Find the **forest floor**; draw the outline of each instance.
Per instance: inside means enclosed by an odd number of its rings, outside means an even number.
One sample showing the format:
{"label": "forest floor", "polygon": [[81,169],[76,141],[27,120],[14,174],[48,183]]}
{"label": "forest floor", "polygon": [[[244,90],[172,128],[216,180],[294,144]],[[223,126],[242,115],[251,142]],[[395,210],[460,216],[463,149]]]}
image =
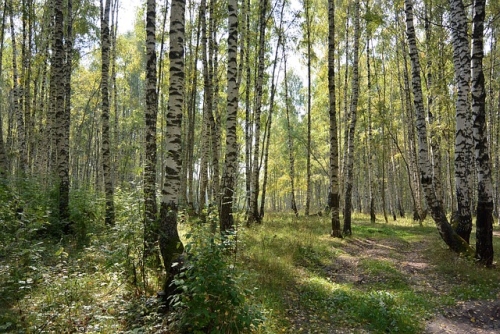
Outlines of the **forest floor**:
{"label": "forest floor", "polygon": [[[229,264],[241,270],[242,282],[248,291],[247,301],[264,311],[265,321],[256,332],[262,334],[289,333],[426,333],[477,333],[481,334],[500,333],[500,269],[498,265],[492,268],[479,267],[473,260],[453,254],[440,239],[432,221],[425,221],[423,227],[410,220],[400,219],[386,223],[380,219],[372,225],[368,216],[358,214],[353,217],[352,236],[341,239],[329,237],[329,218],[324,216],[296,217],[284,214],[267,214],[263,224],[239,229],[237,249]],[[136,210],[123,210],[130,223],[119,223],[111,230],[95,231],[83,247],[70,242],[54,242],[23,238],[21,233],[0,247],[0,333],[171,333],[169,316],[159,311],[156,295],[159,282],[151,280],[146,285],[139,269],[141,265],[139,254],[142,246],[142,234],[138,217],[129,218]],[[494,228],[495,262],[500,260],[500,229],[497,223]],[[186,222],[180,225],[181,235],[186,229]],[[159,275],[151,271],[150,278]]]}
{"label": "forest floor", "polygon": [[[429,221],[422,227],[410,221],[370,224],[366,216],[356,216],[353,225],[353,236],[339,240],[319,235],[312,231],[325,222],[325,218],[316,218],[305,223],[305,218],[297,220],[293,218],[287,223],[283,223],[282,217],[275,222],[271,218],[254,239],[259,249],[248,258],[250,267],[256,256],[263,262],[263,254],[267,254],[269,262],[276,262],[272,258],[287,258],[291,252],[291,258],[284,262],[293,263],[293,267],[282,266],[278,270],[279,261],[273,265],[255,264],[260,272],[257,276],[267,299],[276,299],[280,305],[274,317],[288,320],[276,323],[275,329],[282,327],[282,332],[295,333],[475,333],[483,334],[500,333],[500,271],[498,267],[484,268],[477,265],[473,260],[458,256],[449,251],[439,237],[433,223]],[[496,224],[494,236],[496,254],[495,261],[499,260],[500,232]],[[286,234],[296,235],[298,239],[287,240],[282,237]],[[277,282],[268,276],[288,277]],[[279,290],[283,295],[281,302],[277,293],[272,292]]]}
{"label": "forest floor", "polygon": [[[431,321],[426,324],[426,333],[450,333],[463,334],[476,333],[481,334],[500,333],[500,292],[496,299],[488,300],[460,301],[456,306],[446,308]],[[494,231],[493,236],[497,241],[500,237],[500,231]]]}
{"label": "forest floor", "polygon": [[[392,263],[396,269],[408,277],[408,287],[415,291],[423,291],[446,297],[452,293],[456,282],[452,280],[443,279],[435,269],[433,262],[426,254],[426,250],[432,247],[435,240],[421,240],[409,243],[393,239],[362,239],[354,237],[347,242],[344,251],[348,254],[339,256],[327,270],[333,281],[340,282],[350,282],[356,284],[369,284],[386,278],[379,275],[372,275],[359,268],[359,259],[366,258],[383,260]],[[434,317],[427,321],[425,327],[425,333],[430,334],[446,333],[457,334],[473,334],[500,333],[500,293],[496,299],[482,300],[458,301],[456,305],[438,309]],[[455,258],[451,261],[459,261],[459,258]],[[494,234],[498,237],[498,231]],[[456,273],[458,278],[460,273]]]}

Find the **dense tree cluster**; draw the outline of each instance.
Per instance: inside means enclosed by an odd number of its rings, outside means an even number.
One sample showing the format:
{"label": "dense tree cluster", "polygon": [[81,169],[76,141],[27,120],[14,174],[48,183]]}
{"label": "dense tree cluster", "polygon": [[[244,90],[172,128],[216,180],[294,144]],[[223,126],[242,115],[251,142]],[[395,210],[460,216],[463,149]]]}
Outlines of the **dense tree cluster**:
{"label": "dense tree cluster", "polygon": [[[177,216],[180,209],[204,218],[208,210],[218,210],[220,227],[211,219],[213,231],[227,232],[237,227],[233,214],[244,211],[247,226],[263,222],[264,211],[293,211],[295,215],[330,214],[333,237],[351,235],[351,212],[369,212],[374,223],[382,213],[384,221],[411,214],[420,224],[429,212],[443,240],[456,252],[468,252],[474,217],[477,229],[476,256],[481,263],[490,266],[494,255],[491,240],[493,216],[500,216],[500,86],[499,3],[477,0],[468,8],[462,0],[348,1],[226,0],[172,1],[171,6],[151,0],[138,8],[135,24],[124,34],[117,28],[128,23],[120,21],[120,0],[56,0],[6,0],[1,3],[0,60],[0,179],[9,187],[16,187],[16,179],[30,179],[58,198],[59,207],[53,214],[60,222],[61,233],[72,233],[70,193],[81,188],[104,196],[106,225],[115,225],[113,195],[117,188],[142,187],[144,194],[144,246],[150,256],[158,240],[166,267],[183,248],[177,230]],[[343,211],[344,228],[339,227]],[[448,218],[453,211],[454,223]]]}

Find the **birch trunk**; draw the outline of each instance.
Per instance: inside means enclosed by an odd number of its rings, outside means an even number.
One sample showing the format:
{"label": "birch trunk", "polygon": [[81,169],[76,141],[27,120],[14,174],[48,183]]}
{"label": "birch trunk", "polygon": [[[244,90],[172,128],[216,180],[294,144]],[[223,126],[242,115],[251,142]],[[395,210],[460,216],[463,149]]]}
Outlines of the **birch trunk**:
{"label": "birch trunk", "polygon": [[471,191],[472,187],[471,176],[472,154],[472,124],[469,100],[470,88],[470,52],[468,34],[468,21],[462,0],[450,0],[452,41],[453,47],[453,57],[455,69],[455,81],[457,92],[456,103],[455,101],[456,115],[455,150],[455,180],[458,209],[458,218],[456,232],[469,244],[472,228],[471,199]]}
{"label": "birch trunk", "polygon": [[[56,112],[56,118],[58,122],[57,137],[56,141],[57,143],[58,161],[57,165],[59,178],[59,210],[60,218],[64,223],[64,232],[69,234],[71,226],[69,211],[69,196],[70,188],[69,165],[70,157],[69,153],[70,143],[71,99],[71,86],[72,68],[73,46],[73,32],[72,27],[73,21],[72,14],[72,0],[68,0],[66,11],[66,36],[63,34],[66,45],[63,48],[62,53],[65,61],[61,70],[64,84],[58,87],[58,102],[62,94],[62,106],[58,106]],[[59,15],[64,22],[64,15],[61,8],[61,14],[56,8],[56,19]],[[60,45],[56,43],[56,49]]]}
{"label": "birch trunk", "polygon": [[[3,122],[2,117],[3,109],[3,105],[0,105],[0,182],[4,182],[6,177],[8,173],[9,165],[6,152],[5,147],[3,132]],[[2,73],[3,67],[3,62],[4,40],[5,24],[6,14],[7,0],[5,0],[4,3],[2,13],[2,23],[0,29],[0,73]]]}
{"label": "birch trunk", "polygon": [[13,4],[11,0],[9,4],[11,33],[12,57],[13,90],[12,88],[13,95],[13,99],[12,101],[14,114],[16,118],[17,132],[17,141],[18,169],[25,175],[27,171],[27,164],[28,162],[26,152],[25,127],[23,110],[21,104],[21,88],[19,85],[19,80],[20,78],[18,70],[18,62],[16,38],[14,20]]}
{"label": "birch trunk", "polygon": [[[115,221],[114,202],[114,189],[112,175],[112,165],[110,147],[110,127],[109,123],[110,115],[109,90],[109,71],[110,49],[110,29],[109,25],[110,11],[110,0],[105,0],[101,0],[101,82],[101,98],[102,120],[102,145],[101,149],[102,155],[102,166],[106,201],[105,223],[109,226],[114,225]],[[103,1],[106,3],[103,5]]]}
{"label": "birch trunk", "polygon": [[208,167],[210,148],[210,117],[209,113],[211,112],[212,104],[212,89],[209,70],[208,59],[208,51],[207,24],[206,20],[207,6],[206,0],[202,0],[200,6],[200,13],[202,37],[201,48],[202,55],[204,92],[203,111],[202,137],[200,171],[199,200],[199,213],[202,213],[207,203],[208,177]]}
{"label": "birch trunk", "polygon": [[347,152],[346,156],[345,185],[344,223],[343,230],[344,235],[352,235],[351,223],[352,203],[352,192],[354,176],[353,177],[354,169],[354,143],[355,129],[357,118],[357,108],[359,96],[359,50],[360,28],[360,5],[359,0],[356,0],[354,7],[354,32],[353,55],[352,91],[349,114],[350,116],[350,120],[348,128],[348,140],[346,148]]}
{"label": "birch trunk", "polygon": [[451,249],[456,252],[472,252],[469,246],[453,229],[447,219],[446,214],[441,202],[437,198],[433,185],[432,166],[428,157],[428,144],[424,105],[421,84],[420,65],[414,26],[413,21],[413,4],[412,0],[405,0],[405,10],[406,16],[407,34],[412,71],[412,82],[417,123],[418,139],[418,159],[420,170],[421,180],[424,192],[432,217],[436,224],[440,236]]}
{"label": "birch trunk", "polygon": [[237,79],[238,66],[237,61],[238,35],[238,0],[229,0],[228,5],[228,54],[227,77],[227,104],[226,137],[226,149],[222,188],[222,200],[220,206],[220,226],[221,234],[234,229],[233,207],[233,203],[238,165],[237,125],[237,118],[239,95],[239,87]]}
{"label": "birch trunk", "polygon": [[491,175],[490,160],[488,152],[488,141],[486,125],[486,100],[485,81],[483,69],[483,49],[485,9],[485,0],[475,0],[474,4],[471,65],[472,69],[472,110],[474,122],[473,131],[475,147],[475,153],[478,183],[478,196],[476,226],[476,259],[482,264],[489,267],[493,264],[493,189]]}
{"label": "birch trunk", "polygon": [[247,225],[250,225],[255,222],[260,222],[260,216],[258,210],[259,181],[260,169],[259,161],[260,149],[260,139],[261,115],[263,92],[264,73],[265,51],[266,16],[268,3],[267,0],[260,0],[259,31],[258,64],[258,68],[256,80],[256,92],[254,116],[254,139],[252,170],[251,184],[250,211],[247,220]]}
{"label": "birch trunk", "polygon": [[296,217],[298,217],[298,211],[296,203],[295,190],[295,161],[293,149],[293,138],[291,134],[290,116],[289,105],[288,83],[287,66],[287,61],[286,56],[285,47],[283,44],[284,68],[284,78],[285,100],[285,106],[287,126],[287,142],[289,157],[289,172],[291,192],[291,207]]}
{"label": "birch trunk", "polygon": [[311,88],[312,90],[311,79],[311,65],[312,51],[311,30],[312,19],[311,10],[311,0],[304,0],[305,14],[306,35],[307,51],[307,80],[308,84],[307,97],[307,145],[306,168],[306,193],[305,212],[305,216],[309,215],[310,208],[311,194],[311,128],[312,124],[311,113],[311,103],[312,95]]}
{"label": "birch trunk", "polygon": [[158,107],[157,74],[156,39],[156,0],[147,0],[146,19],[146,81],[145,122],[146,126],[145,147],[144,186],[144,202],[145,206],[144,210],[144,256],[148,257],[153,251],[157,235],[157,211],[156,194],[156,179],[157,147],[156,136],[157,130],[156,126]]}
{"label": "birch trunk", "polygon": [[329,29],[328,42],[328,83],[329,105],[329,141],[330,146],[329,169],[330,183],[328,197],[328,206],[330,210],[331,220],[331,237],[342,238],[339,213],[339,163],[338,136],[336,106],[335,81],[335,5],[334,0],[328,0],[328,25]]}
{"label": "birch trunk", "polygon": [[181,147],[182,136],[181,132],[184,101],[184,86],[185,82],[184,63],[185,8],[185,0],[173,0],[171,4],[170,35],[170,45],[169,58],[170,62],[169,95],[167,115],[166,142],[165,183],[162,189],[160,216],[160,231],[159,235],[160,249],[167,275],[165,286],[166,299],[173,293],[170,286],[173,277],[171,273],[172,263],[178,255],[183,253],[183,245],[178,234],[177,225],[178,204],[180,196],[180,175],[182,166],[181,155]]}

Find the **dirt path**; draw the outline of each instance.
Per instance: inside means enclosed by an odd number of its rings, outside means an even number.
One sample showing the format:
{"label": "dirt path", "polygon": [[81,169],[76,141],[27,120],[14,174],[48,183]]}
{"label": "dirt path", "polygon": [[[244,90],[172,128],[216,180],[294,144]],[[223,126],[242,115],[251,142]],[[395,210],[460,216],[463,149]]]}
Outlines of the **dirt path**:
{"label": "dirt path", "polygon": [[[334,282],[347,282],[360,284],[371,283],[375,280],[383,281],[384,277],[368,275],[359,269],[359,259],[367,258],[391,262],[400,271],[407,274],[409,278],[409,283],[415,291],[430,291],[442,295],[450,294],[454,285],[440,278],[430,262],[425,256],[425,251],[429,246],[429,241],[421,241],[409,243],[387,239],[378,240],[352,238],[343,249],[347,253],[337,257],[328,272]],[[444,309],[442,313],[436,314],[435,318],[427,323],[424,333],[429,334],[445,333],[462,334],[476,333],[481,334],[500,333],[500,294],[496,300],[460,302],[457,306]],[[500,238],[500,232],[496,231],[495,236]]]}

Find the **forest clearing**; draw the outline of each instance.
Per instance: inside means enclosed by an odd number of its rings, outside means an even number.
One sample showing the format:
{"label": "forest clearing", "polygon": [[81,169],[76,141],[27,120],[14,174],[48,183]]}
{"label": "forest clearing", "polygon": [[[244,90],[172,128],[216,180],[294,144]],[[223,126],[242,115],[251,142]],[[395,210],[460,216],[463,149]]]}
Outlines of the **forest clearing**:
{"label": "forest clearing", "polygon": [[[254,332],[261,333],[498,333],[500,326],[500,269],[479,267],[472,258],[465,258],[450,252],[440,240],[431,222],[426,220],[423,227],[406,218],[387,224],[382,222],[370,223],[369,216],[354,214],[353,237],[341,239],[331,238],[328,233],[328,220],[323,217],[296,218],[292,215],[272,214],[262,224],[249,229],[240,228],[235,253],[227,255],[227,264],[235,267],[235,276],[244,275],[238,278],[239,287],[249,291],[246,298],[264,316]],[[140,259],[136,251],[142,247],[142,236],[133,219],[119,221],[113,230],[104,231],[97,228],[85,246],[75,244],[73,240],[65,240],[58,243],[42,242],[35,244],[17,244],[19,248],[10,247],[1,249],[3,255],[0,270],[0,332],[13,333],[172,333],[172,320],[159,305],[156,293],[161,287],[158,281],[143,282]],[[131,211],[124,202],[123,207],[117,206],[118,217]],[[500,229],[495,229],[495,248],[500,247]],[[187,231],[191,222],[181,223],[181,231]]]}

